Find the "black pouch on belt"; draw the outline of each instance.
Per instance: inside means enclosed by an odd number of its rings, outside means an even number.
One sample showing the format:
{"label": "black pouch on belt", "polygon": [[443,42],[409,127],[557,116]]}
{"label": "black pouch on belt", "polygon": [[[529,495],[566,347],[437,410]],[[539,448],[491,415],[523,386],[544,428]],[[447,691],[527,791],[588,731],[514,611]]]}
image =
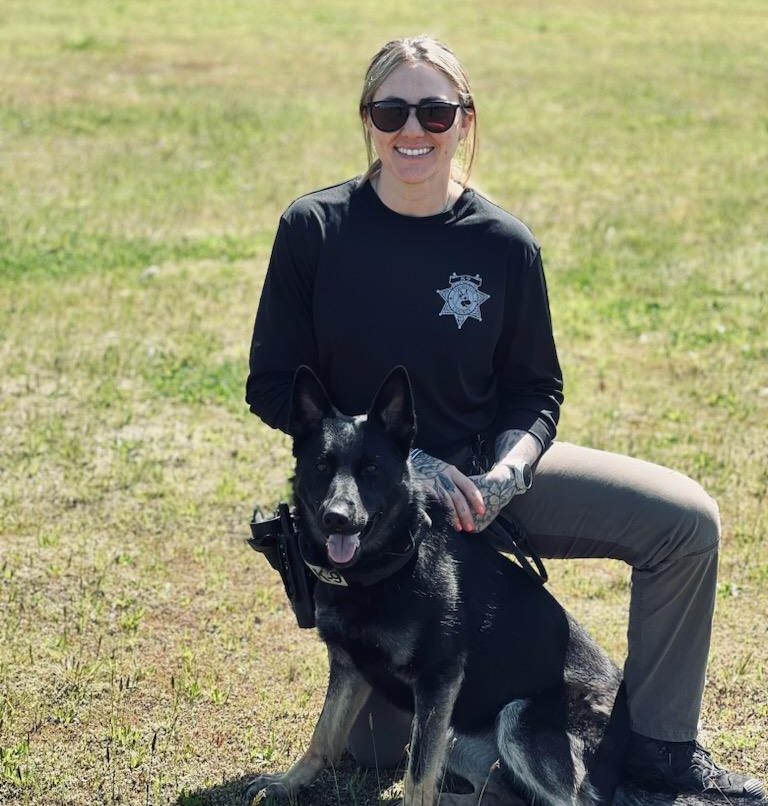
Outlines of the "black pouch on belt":
{"label": "black pouch on belt", "polygon": [[271,566],[280,573],[286,594],[290,602],[300,628],[311,628],[315,626],[314,600],[314,587],[317,580],[304,563],[299,550],[299,536],[287,503],[280,503],[275,517],[267,520],[259,519],[259,511],[255,510],[250,524],[251,536],[247,541],[251,548],[265,555]]}

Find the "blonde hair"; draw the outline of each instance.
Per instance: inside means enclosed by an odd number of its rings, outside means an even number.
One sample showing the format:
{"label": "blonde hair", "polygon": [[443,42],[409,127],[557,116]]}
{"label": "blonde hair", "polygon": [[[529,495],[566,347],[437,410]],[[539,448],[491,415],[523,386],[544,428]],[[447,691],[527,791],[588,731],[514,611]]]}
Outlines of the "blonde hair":
{"label": "blonde hair", "polygon": [[369,130],[366,125],[367,104],[372,101],[379,88],[394,70],[403,64],[423,62],[441,72],[453,85],[457,91],[462,115],[471,115],[470,131],[464,140],[458,161],[460,169],[454,164],[451,177],[466,187],[477,150],[476,114],[473,95],[467,74],[457,56],[443,43],[427,35],[419,36],[392,40],[383,46],[371,61],[366,72],[359,106],[369,167],[363,178],[368,178],[379,170],[381,163],[375,158]]}

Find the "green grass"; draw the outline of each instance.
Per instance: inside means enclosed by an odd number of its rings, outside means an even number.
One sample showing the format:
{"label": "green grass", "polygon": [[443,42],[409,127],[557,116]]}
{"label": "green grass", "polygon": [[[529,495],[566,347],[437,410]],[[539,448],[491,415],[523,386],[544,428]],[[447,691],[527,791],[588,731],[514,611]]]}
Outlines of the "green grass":
{"label": "green grass", "polygon": [[[251,418],[242,402],[250,332],[277,217],[293,197],[361,172],[365,153],[354,109],[364,68],[375,49],[391,36],[428,31],[444,38],[461,54],[476,85],[481,147],[474,183],[528,223],[543,245],[553,313],[567,383],[561,438],[664,463],[695,476],[719,499],[725,529],[718,611],[703,718],[703,736],[725,763],[768,777],[768,658],[767,439],[768,184],[765,10],[760,0],[706,0],[697,4],[588,0],[568,4],[523,2],[359,4],[348,0],[101,3],[96,0],[4,0],[0,16],[0,802],[18,804],[233,804],[247,775],[284,768],[305,748],[325,693],[325,655],[315,636],[295,629],[275,574],[242,543],[252,504],[269,507],[285,495],[291,463],[288,441]],[[550,563],[551,586],[619,661],[625,649],[627,570],[609,562]],[[393,803],[399,778],[360,777],[348,763],[322,780],[305,804]]]}

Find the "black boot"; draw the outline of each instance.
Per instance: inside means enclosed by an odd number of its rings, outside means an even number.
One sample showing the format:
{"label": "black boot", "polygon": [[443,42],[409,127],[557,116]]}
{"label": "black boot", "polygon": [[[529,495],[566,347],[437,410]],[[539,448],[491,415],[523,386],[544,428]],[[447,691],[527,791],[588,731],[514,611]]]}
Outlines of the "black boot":
{"label": "black boot", "polygon": [[633,733],[630,741],[626,764],[626,773],[634,783],[646,789],[676,793],[695,793],[720,794],[730,797],[739,797],[759,800],[765,797],[764,785],[757,779],[747,775],[729,772],[718,767],[709,754],[697,741],[671,742],[652,739]]}

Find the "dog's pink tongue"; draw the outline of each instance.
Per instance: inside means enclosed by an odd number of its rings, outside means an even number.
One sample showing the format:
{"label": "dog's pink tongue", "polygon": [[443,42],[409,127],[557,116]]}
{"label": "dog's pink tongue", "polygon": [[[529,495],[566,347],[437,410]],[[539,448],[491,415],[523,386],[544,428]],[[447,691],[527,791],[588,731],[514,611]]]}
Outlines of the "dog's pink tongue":
{"label": "dog's pink tongue", "polygon": [[344,564],[350,562],[354,556],[355,552],[360,544],[359,537],[359,533],[345,535],[337,534],[330,535],[326,543],[327,551],[329,557],[332,562],[339,564]]}

